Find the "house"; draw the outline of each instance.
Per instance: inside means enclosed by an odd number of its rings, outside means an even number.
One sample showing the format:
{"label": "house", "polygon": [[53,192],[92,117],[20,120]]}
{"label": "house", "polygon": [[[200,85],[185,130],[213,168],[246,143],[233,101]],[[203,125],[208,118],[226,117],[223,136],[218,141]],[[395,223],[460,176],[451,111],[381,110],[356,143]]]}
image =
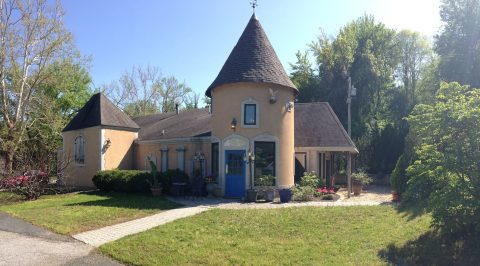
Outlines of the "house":
{"label": "house", "polygon": [[280,188],[292,186],[297,178],[305,171],[317,171],[323,179],[328,179],[333,173],[333,154],[358,153],[357,149],[328,103],[294,103],[299,92],[286,73],[266,35],[258,19],[253,15],[217,77],[207,89],[205,94],[212,99],[210,108],[171,112],[139,117],[131,119],[116,107],[103,94],[95,94],[63,130],[63,157],[72,160],[67,169],[70,183],[77,186],[93,186],[92,177],[97,171],[116,168],[149,170],[148,159],[154,160],[160,170],[181,169],[191,176],[195,174],[215,174],[225,197],[243,197],[246,189],[250,187],[251,177],[269,174],[276,176],[275,186]]}

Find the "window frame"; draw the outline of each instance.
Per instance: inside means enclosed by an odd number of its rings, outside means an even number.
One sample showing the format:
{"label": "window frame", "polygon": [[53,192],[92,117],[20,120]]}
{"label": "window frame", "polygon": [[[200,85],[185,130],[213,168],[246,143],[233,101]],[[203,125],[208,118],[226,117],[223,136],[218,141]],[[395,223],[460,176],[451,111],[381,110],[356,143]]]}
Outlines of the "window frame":
{"label": "window frame", "polygon": [[[261,143],[266,144],[264,143],[272,144],[273,146],[273,158],[274,156],[273,165],[273,171],[272,175],[275,177],[277,177],[277,162],[278,158],[277,153],[277,142],[272,140],[273,141],[269,141],[257,140],[259,141],[254,141],[254,151],[253,151],[255,156],[254,167],[253,179],[255,184],[255,178],[257,175],[257,169],[256,165],[257,161],[257,154],[256,150],[258,145],[256,144]],[[277,179],[276,179],[274,184],[272,184],[272,186],[276,186],[277,184]]]}
{"label": "window frame", "polygon": [[[220,147],[219,142],[212,142],[211,145],[211,173],[217,176],[218,177],[220,173]],[[215,151],[214,146],[216,146],[216,154]],[[216,159],[215,157],[216,155]]]}
{"label": "window frame", "polygon": [[[251,98],[247,100],[246,100],[241,103],[241,127],[244,128],[259,128],[260,122],[260,107],[259,103]],[[246,119],[247,111],[247,106],[254,106],[254,116],[255,122],[253,123],[247,123]]]}
{"label": "window frame", "polygon": [[[74,161],[77,166],[83,166],[85,165],[86,157],[86,143],[85,139],[82,135],[78,135],[80,136],[75,137],[74,144]],[[79,152],[79,148],[76,147],[78,146],[76,145],[81,145],[80,147],[82,148],[83,152],[83,157],[81,162],[80,160],[76,158],[81,156],[80,155],[76,153]],[[80,141],[83,143],[78,142],[78,144],[77,144],[77,141]]]}

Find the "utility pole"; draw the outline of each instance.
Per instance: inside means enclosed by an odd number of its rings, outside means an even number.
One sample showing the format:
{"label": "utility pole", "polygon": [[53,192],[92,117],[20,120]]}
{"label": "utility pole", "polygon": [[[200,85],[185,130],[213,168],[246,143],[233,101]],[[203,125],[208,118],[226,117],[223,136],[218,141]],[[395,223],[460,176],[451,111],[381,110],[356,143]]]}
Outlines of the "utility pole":
{"label": "utility pole", "polygon": [[[351,139],[351,106],[352,96],[356,96],[356,88],[354,88],[351,84],[351,78],[352,77],[348,76],[347,98],[346,100],[347,106],[348,112],[347,110],[348,128],[348,134]],[[351,152],[347,152],[347,188],[348,190],[347,197],[350,198],[352,189],[352,182],[351,178],[352,170],[352,163]]]}

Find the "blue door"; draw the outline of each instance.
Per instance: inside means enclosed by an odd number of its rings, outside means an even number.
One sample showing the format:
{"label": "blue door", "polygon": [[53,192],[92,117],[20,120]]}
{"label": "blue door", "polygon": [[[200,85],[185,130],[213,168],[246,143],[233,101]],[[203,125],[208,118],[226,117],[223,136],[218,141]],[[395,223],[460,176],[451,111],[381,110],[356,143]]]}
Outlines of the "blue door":
{"label": "blue door", "polygon": [[244,159],[245,155],[245,151],[241,150],[226,150],[225,153],[225,197],[240,198],[245,196],[245,181],[246,183],[245,174],[245,164]]}

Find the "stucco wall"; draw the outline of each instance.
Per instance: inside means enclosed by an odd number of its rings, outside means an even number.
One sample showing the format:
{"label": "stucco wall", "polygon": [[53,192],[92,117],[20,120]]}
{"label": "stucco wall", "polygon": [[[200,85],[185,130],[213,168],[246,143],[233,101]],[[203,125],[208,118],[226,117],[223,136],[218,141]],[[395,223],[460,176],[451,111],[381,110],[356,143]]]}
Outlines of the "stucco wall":
{"label": "stucco wall", "polygon": [[[65,181],[67,185],[71,186],[94,187],[92,180],[93,175],[101,169],[100,160],[101,146],[100,148],[101,131],[100,126],[64,132],[62,132],[63,144],[63,158],[69,162],[65,170],[66,175],[66,179]],[[82,165],[76,164],[74,158],[74,145],[76,136],[82,136],[85,140],[85,163]]]}
{"label": "stucco wall", "polygon": [[[294,185],[294,108],[289,112],[286,111],[286,102],[294,102],[294,93],[292,89],[278,85],[262,83],[235,83],[217,87],[212,91],[213,107],[213,125],[212,135],[222,141],[233,134],[236,134],[249,140],[249,149],[253,151],[253,142],[257,136],[272,136],[278,140],[277,150],[277,184],[280,188]],[[257,102],[259,106],[259,124],[258,128],[248,128],[242,127],[242,103],[247,100],[252,100]],[[273,104],[269,103],[270,96],[269,89],[270,88],[277,92],[276,95],[277,101]],[[237,126],[235,130],[231,130],[231,122],[234,117],[237,121]],[[220,169],[223,169],[223,160],[221,159]],[[223,158],[222,153],[219,157]]]}
{"label": "stucco wall", "polygon": [[110,129],[103,129],[103,136],[104,142],[110,139],[111,143],[109,148],[105,152],[103,157],[104,163],[104,170],[108,170],[117,168],[122,169],[133,169],[133,144],[138,136],[137,132],[126,131]]}
{"label": "stucco wall", "polygon": [[204,154],[206,161],[206,174],[211,173],[211,143],[209,137],[202,140],[172,140],[166,141],[144,142],[140,141],[135,143],[134,150],[134,157],[135,161],[134,165],[135,169],[149,170],[149,166],[145,163],[147,156],[155,156],[156,163],[158,168],[163,171],[166,169],[161,169],[161,155],[162,157],[161,149],[168,149],[167,155],[168,157],[168,169],[175,169],[179,168],[178,161],[178,153],[177,149],[182,147],[185,148],[185,172],[191,177],[193,173],[193,165],[192,163],[193,157],[196,152],[200,152]]}

